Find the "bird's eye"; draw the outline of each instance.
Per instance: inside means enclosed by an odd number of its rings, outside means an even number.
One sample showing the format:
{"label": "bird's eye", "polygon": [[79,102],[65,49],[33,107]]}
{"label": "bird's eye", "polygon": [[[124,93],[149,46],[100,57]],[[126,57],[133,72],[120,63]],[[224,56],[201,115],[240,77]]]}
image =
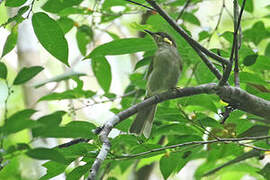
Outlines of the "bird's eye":
{"label": "bird's eye", "polygon": [[162,39],[164,40],[162,41],[169,43],[171,45],[173,45],[172,41],[166,37]]}

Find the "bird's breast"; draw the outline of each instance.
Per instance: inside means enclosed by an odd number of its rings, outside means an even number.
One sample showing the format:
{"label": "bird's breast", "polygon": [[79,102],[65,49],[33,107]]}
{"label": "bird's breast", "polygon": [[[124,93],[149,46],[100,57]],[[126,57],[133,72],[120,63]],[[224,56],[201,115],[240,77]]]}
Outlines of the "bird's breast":
{"label": "bird's breast", "polygon": [[181,72],[180,68],[181,64],[181,60],[177,50],[175,47],[171,47],[163,48],[159,48],[156,52],[153,59],[153,69],[148,79],[147,85],[148,95],[153,95],[169,89],[175,87],[178,81]]}

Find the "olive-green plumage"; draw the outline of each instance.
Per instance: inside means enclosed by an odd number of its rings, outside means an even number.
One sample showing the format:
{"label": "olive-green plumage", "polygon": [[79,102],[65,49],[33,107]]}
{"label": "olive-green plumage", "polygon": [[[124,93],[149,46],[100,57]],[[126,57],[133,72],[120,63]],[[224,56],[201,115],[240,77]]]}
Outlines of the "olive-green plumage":
{"label": "olive-green plumage", "polygon": [[[152,62],[149,68],[148,79],[147,77],[146,98],[147,98],[172,88],[175,88],[182,70],[182,62],[174,41],[168,34],[161,32],[154,33],[150,31],[144,30],[148,33],[153,37],[156,43],[158,48],[153,57]],[[149,138],[151,131],[154,117],[156,109],[156,105],[151,106],[139,111],[130,129],[130,133],[135,133],[140,135],[143,133],[145,137]]]}

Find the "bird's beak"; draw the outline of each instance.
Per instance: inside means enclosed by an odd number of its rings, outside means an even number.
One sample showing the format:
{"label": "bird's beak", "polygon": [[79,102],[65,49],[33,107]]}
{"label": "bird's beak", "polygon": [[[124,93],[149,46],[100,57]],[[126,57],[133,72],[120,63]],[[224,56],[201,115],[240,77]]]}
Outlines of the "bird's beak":
{"label": "bird's beak", "polygon": [[148,30],[144,29],[144,31],[152,36],[155,34],[155,33]]}

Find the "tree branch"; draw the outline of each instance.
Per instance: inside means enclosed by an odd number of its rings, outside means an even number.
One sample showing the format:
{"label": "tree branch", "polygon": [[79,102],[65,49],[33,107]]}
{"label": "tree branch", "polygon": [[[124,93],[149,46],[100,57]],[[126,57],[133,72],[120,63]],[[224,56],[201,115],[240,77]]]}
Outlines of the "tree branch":
{"label": "tree branch", "polygon": [[180,26],[178,26],[176,22],[162,9],[160,7],[154,0],[146,0],[165,20],[183,37],[192,47],[196,47],[197,48],[205,54],[210,57],[220,62],[220,63],[228,65],[229,63],[230,62],[226,59],[210,51],[201,45],[196,41],[189,36]]}

